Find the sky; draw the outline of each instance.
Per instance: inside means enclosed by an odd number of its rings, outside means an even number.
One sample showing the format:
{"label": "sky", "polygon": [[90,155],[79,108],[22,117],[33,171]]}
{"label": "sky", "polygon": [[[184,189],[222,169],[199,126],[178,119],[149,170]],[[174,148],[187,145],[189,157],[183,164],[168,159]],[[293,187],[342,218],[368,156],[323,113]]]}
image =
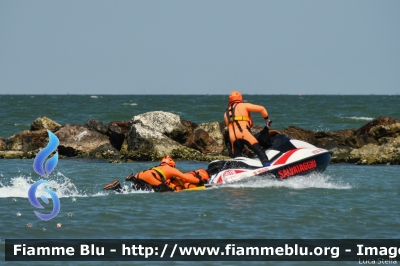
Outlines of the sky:
{"label": "sky", "polygon": [[233,90],[238,90],[245,94],[379,94],[394,95],[400,93],[400,1],[396,0],[273,0],[146,0],[136,1],[72,0],[68,1],[48,0],[23,1],[19,0],[0,0],[0,94],[228,94]]}

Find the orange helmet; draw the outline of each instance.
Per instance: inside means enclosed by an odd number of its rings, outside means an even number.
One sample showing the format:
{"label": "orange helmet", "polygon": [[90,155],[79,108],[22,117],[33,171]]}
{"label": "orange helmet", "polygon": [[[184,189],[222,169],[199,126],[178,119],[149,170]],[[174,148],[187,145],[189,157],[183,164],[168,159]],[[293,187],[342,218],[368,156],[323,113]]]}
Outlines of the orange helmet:
{"label": "orange helmet", "polygon": [[242,102],[243,100],[242,94],[238,91],[232,91],[230,95],[229,94],[229,99],[230,103],[233,102]]}
{"label": "orange helmet", "polygon": [[169,156],[164,156],[166,157],[163,157],[160,163],[160,165],[162,165],[166,164],[172,167],[176,167],[174,166],[176,165],[173,159]]}

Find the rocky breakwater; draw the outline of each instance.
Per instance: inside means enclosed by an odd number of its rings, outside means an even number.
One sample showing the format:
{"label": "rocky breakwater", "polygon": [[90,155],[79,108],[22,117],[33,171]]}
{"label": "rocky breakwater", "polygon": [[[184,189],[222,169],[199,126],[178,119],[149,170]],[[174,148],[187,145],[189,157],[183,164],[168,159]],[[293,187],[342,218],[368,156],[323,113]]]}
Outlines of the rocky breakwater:
{"label": "rocky breakwater", "polygon": [[12,136],[6,140],[0,138],[0,158],[34,158],[39,151],[47,145],[49,140],[47,130],[52,131],[59,139],[58,151],[60,158],[67,157],[98,158],[106,159],[112,162],[129,161],[139,161],[158,160],[168,154],[179,160],[189,160],[208,161],[217,158],[225,158],[224,153],[226,149],[223,138],[221,124],[216,122],[198,124],[189,121],[181,120],[179,116],[168,112],[156,111],[135,116],[129,121],[113,121],[106,126],[100,121],[90,118],[83,124],[68,124],[62,125],[46,117],[40,117],[32,123],[30,130],[25,130]]}
{"label": "rocky breakwater", "polygon": [[[39,151],[47,145],[48,141],[47,130],[53,131],[60,141],[58,148],[60,157],[81,157],[106,159],[111,162],[132,161],[144,161],[157,160],[166,155],[170,155],[179,160],[186,160],[209,161],[219,158],[227,158],[227,151],[224,138],[225,130],[223,123],[213,122],[199,124],[189,121],[183,120],[177,115],[167,112],[155,111],[134,116],[130,121],[113,121],[106,126],[100,121],[91,118],[87,120],[85,124],[70,124],[62,125],[46,117],[40,117],[32,123],[30,130],[25,130],[12,136],[6,140],[0,138],[0,158],[34,158]],[[334,151],[332,163],[343,162],[361,164],[400,164],[400,121],[396,119],[387,117],[381,117],[360,128],[327,132],[315,132],[293,126],[285,128],[283,133],[290,137],[306,141],[316,146]],[[261,126],[255,126],[254,131],[261,130]]]}
{"label": "rocky breakwater", "polygon": [[293,138],[306,141],[316,146],[330,150],[334,152],[332,159],[332,163],[336,163],[341,162],[366,165],[379,164],[391,164],[400,165],[400,120],[388,117],[380,117],[358,129],[352,129],[327,132],[315,132],[303,129],[293,126],[286,128],[283,133]]}

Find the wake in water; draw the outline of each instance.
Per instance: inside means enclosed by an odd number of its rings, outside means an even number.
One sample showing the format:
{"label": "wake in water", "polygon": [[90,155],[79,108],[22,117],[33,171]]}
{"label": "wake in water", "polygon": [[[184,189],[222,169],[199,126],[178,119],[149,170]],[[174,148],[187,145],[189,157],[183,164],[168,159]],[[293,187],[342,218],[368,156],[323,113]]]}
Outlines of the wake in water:
{"label": "wake in water", "polygon": [[8,181],[1,180],[0,185],[0,198],[17,197],[23,198],[27,198],[29,189],[33,184],[41,179],[46,180],[51,184],[39,186],[38,190],[36,195],[43,195],[46,197],[50,198],[50,195],[44,190],[47,188],[55,192],[59,198],[68,197],[89,196],[79,191],[69,178],[58,172],[54,178],[52,174],[49,178],[44,178],[38,177],[34,179],[30,176],[20,175],[12,178]]}
{"label": "wake in water", "polygon": [[267,176],[261,176],[250,178],[244,182],[234,184],[224,185],[221,187],[233,187],[237,188],[242,187],[261,188],[272,187],[284,187],[294,189],[322,188],[325,189],[351,189],[350,183],[344,184],[336,180],[332,180],[331,176],[321,173],[313,173],[303,176],[295,176],[285,180],[280,180],[273,177]]}
{"label": "wake in water", "polygon": [[[33,184],[41,179],[47,180],[50,184],[39,186],[36,194],[39,198],[41,195],[50,198],[50,196],[45,189],[49,189],[55,192],[59,198],[91,197],[114,195],[120,195],[144,193],[155,193],[152,191],[137,191],[133,189],[130,183],[121,183],[124,190],[122,194],[114,191],[105,191],[101,188],[97,186],[91,186],[83,190],[79,190],[73,182],[61,172],[56,173],[48,178],[44,178],[38,177],[34,179],[30,176],[19,175],[8,180],[2,179],[0,183],[0,198],[27,198],[29,189]],[[347,182],[346,184],[337,179],[333,180],[330,176],[320,173],[314,173],[304,176],[292,177],[286,180],[279,180],[275,178],[267,176],[261,176],[250,178],[243,182],[218,186],[213,188],[222,189],[227,187],[234,188],[263,188],[284,187],[292,189],[306,189],[311,188],[334,189],[351,189],[352,187]]]}

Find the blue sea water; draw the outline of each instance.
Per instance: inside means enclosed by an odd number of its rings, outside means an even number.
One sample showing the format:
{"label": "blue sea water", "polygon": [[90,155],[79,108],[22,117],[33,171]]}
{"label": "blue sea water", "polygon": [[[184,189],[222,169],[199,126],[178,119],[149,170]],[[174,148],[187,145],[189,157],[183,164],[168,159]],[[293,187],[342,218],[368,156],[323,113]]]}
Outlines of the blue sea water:
{"label": "blue sea water", "polygon": [[[27,197],[27,192],[31,185],[42,178],[33,170],[33,159],[21,159],[0,160],[0,265],[4,254],[4,239],[30,238],[37,239],[226,239],[399,239],[400,211],[399,197],[400,187],[398,165],[385,165],[365,166],[346,164],[330,164],[325,172],[281,181],[267,177],[259,177],[247,182],[203,190],[177,193],[134,192],[123,181],[125,176],[153,166],[155,162],[138,162],[111,164],[101,160],[68,158],[59,160],[55,169],[47,179],[51,184],[47,187],[56,192],[61,204],[60,214],[50,221],[42,221],[32,212],[37,209],[31,205]],[[44,115],[62,124],[83,123],[91,117],[105,122],[128,120],[140,113],[158,110],[173,112],[185,119],[198,123],[214,121],[221,121],[226,105],[226,96],[216,95],[170,95],[166,96],[126,95],[20,95],[0,95],[0,137],[6,139],[17,132],[28,129],[33,120]],[[274,128],[281,130],[288,126],[293,125],[316,131],[328,131],[360,127],[380,116],[400,117],[400,96],[376,96],[272,95],[244,95],[247,101],[267,106]],[[359,262],[214,262],[133,262],[109,262],[110,265],[245,265],[353,265]],[[105,184],[118,178],[127,189],[127,193],[121,194],[101,190]],[[179,161],[176,166],[183,171],[207,167],[207,162]],[[86,264],[97,265],[101,262],[28,262],[33,265],[82,265]],[[262,124],[262,118],[254,114],[256,123]],[[27,263],[2,262],[8,265],[23,265]],[[51,211],[52,206],[46,206],[42,213]],[[46,194],[44,190],[38,193]]]}

